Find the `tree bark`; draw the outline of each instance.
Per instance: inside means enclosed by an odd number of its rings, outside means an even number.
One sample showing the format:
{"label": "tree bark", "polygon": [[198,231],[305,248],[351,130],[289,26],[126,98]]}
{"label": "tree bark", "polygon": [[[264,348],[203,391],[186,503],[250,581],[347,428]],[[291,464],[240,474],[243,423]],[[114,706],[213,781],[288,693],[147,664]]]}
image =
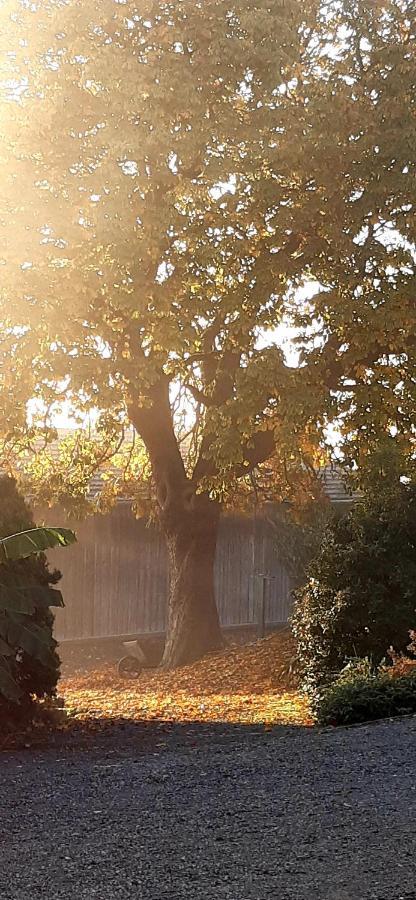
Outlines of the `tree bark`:
{"label": "tree bark", "polygon": [[162,663],[163,668],[171,668],[193,662],[209,652],[221,648],[223,643],[215,597],[214,580],[214,565],[220,510],[218,505],[205,496],[193,495],[189,508],[176,509],[174,514],[166,515],[162,513],[161,518],[167,541],[170,564],[170,584],[166,643]]}
{"label": "tree bark", "polygon": [[[131,422],[141,436],[148,450],[156,491],[160,521],[167,540],[170,564],[170,585],[166,642],[162,665],[167,669],[189,663],[222,646],[223,642],[215,600],[214,581],[214,562],[220,512],[220,506],[205,493],[197,493],[204,478],[215,473],[215,465],[210,454],[211,437],[204,437],[192,477],[188,478],[175,433],[169,391],[169,378],[161,372],[159,377],[149,390],[148,405],[139,407],[132,396],[129,411]],[[274,447],[274,435],[272,431],[259,431],[253,435],[250,445],[244,448],[245,465],[235,469],[235,476],[247,475],[252,468],[269,457]]]}
{"label": "tree bark", "polygon": [[205,494],[197,494],[198,481],[187,477],[174,432],[169,397],[169,381],[164,377],[153,387],[151,407],[139,408],[133,404],[130,409],[131,420],[147,447],[156,488],[159,519],[167,541],[170,565],[170,583],[166,642],[162,665],[166,668],[173,668],[194,661],[210,651],[221,648],[223,642],[216,605],[214,586],[214,562],[220,511],[220,507]]}

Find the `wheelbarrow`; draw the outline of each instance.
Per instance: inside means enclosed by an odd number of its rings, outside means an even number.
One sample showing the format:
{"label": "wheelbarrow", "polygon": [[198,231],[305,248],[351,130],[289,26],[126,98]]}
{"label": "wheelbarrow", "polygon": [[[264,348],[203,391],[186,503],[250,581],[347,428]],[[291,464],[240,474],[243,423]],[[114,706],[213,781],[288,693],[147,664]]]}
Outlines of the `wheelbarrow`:
{"label": "wheelbarrow", "polygon": [[125,641],[122,645],[126,652],[124,656],[120,658],[117,667],[118,673],[121,677],[126,678],[137,679],[145,668],[151,668],[147,662],[146,657],[138,641],[139,640]]}

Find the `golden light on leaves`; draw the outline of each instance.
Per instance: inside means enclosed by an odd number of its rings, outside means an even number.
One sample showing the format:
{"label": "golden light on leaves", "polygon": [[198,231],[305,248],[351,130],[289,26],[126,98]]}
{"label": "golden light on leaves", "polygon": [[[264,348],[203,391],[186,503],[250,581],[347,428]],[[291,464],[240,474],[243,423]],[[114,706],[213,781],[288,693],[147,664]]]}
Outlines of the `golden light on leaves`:
{"label": "golden light on leaves", "polygon": [[90,673],[76,674],[62,679],[60,692],[64,697],[68,708],[73,710],[77,719],[85,722],[100,719],[162,720],[168,722],[226,722],[231,724],[308,725],[312,722],[306,699],[298,690],[294,676],[289,673],[294,651],[292,639],[288,632],[282,632],[243,647],[231,646],[196,663],[168,673],[157,670],[146,670],[137,681],[124,680],[118,674],[115,666],[109,665]]}

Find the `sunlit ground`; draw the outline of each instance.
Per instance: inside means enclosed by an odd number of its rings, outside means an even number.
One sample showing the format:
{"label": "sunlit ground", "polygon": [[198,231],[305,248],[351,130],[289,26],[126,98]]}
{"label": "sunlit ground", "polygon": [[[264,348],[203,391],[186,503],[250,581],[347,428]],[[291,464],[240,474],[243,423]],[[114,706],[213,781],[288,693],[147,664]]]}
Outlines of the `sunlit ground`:
{"label": "sunlit ground", "polygon": [[138,680],[125,680],[119,677],[115,666],[109,665],[92,672],[68,676],[60,683],[60,692],[65,699],[67,709],[79,720],[120,718],[145,721],[158,720],[169,722],[227,722],[231,724],[298,725],[312,724],[306,700],[298,690],[289,669],[294,649],[288,632],[273,635],[261,641],[242,647],[230,647],[218,654],[214,654],[195,664],[169,673],[154,670],[144,671]]}

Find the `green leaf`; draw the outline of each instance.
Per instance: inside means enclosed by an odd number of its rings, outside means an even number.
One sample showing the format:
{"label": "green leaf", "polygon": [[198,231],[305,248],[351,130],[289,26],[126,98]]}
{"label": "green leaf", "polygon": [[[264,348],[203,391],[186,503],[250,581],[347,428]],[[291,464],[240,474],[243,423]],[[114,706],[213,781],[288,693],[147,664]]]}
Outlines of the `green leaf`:
{"label": "green leaf", "polygon": [[6,659],[0,655],[0,693],[8,699],[15,702],[20,700],[22,696],[22,692],[13,678],[10,672]]}
{"label": "green leaf", "polygon": [[11,656],[15,655],[15,650],[11,647],[9,645],[0,635],[0,657],[2,656],[4,657]]}
{"label": "green leaf", "polygon": [[42,527],[38,527],[14,534],[0,540],[0,562],[5,562],[12,560],[23,559],[35,553],[44,552],[42,551],[60,546],[67,546],[76,542],[76,536],[72,530],[64,528]]}
{"label": "green leaf", "polygon": [[26,592],[13,585],[8,585],[0,584],[0,611],[10,611],[29,615],[33,613],[35,609],[35,605],[29,593]]}
{"label": "green leaf", "polygon": [[60,590],[52,588],[46,585],[24,585],[20,586],[10,585],[0,583],[0,610],[10,611],[29,615],[33,613],[36,608],[44,608],[49,606],[60,607],[64,606],[63,598]]}
{"label": "green leaf", "polygon": [[59,589],[50,587],[45,585],[35,585],[22,588],[22,593],[29,596],[34,603],[35,607],[42,608],[48,607],[63,608],[65,604],[63,598],[61,591]]}
{"label": "green leaf", "polygon": [[48,631],[29,620],[26,616],[13,613],[3,619],[3,627],[2,629],[8,643],[17,648],[22,650],[40,662],[46,667],[54,667],[55,663],[53,652],[53,646]]}

